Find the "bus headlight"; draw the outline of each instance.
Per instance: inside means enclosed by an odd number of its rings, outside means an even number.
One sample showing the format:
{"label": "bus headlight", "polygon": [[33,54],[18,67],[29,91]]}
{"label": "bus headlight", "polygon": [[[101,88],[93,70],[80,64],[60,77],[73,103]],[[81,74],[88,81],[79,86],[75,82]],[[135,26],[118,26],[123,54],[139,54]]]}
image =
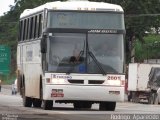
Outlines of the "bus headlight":
{"label": "bus headlight", "polygon": [[108,74],[106,77],[106,82],[108,85],[119,86],[124,86],[125,84],[125,75],[113,74]]}
{"label": "bus headlight", "polygon": [[108,84],[111,85],[120,86],[121,85],[121,81],[119,80],[108,80]]}
{"label": "bus headlight", "polygon": [[65,82],[65,80],[64,79],[56,78],[52,78],[52,83],[55,84],[64,84]]}

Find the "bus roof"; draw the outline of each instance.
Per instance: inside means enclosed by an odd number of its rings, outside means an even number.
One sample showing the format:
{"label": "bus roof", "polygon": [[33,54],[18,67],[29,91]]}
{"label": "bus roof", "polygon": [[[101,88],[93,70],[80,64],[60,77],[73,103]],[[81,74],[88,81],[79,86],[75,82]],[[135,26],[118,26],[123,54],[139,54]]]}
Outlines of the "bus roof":
{"label": "bus roof", "polygon": [[22,18],[35,13],[42,11],[46,8],[49,10],[78,10],[93,11],[112,11],[123,12],[123,10],[121,6],[113,4],[101,2],[97,2],[83,1],[76,1],[68,0],[70,1],[63,2],[59,1],[53,2],[49,2],[45,4],[38,7],[32,9],[28,9],[24,10],[25,11],[21,14],[20,18]]}

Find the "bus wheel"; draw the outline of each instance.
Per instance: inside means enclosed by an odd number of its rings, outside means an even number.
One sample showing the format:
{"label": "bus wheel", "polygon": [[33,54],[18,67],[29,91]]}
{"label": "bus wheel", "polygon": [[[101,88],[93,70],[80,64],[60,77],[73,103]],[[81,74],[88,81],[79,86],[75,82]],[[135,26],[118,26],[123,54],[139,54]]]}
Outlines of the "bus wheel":
{"label": "bus wheel", "polygon": [[37,98],[33,99],[33,106],[35,107],[39,107],[40,109],[42,102],[40,99],[35,99]]}
{"label": "bus wheel", "polygon": [[157,105],[159,104],[159,97],[157,93],[155,93],[155,100],[154,104]]}
{"label": "bus wheel", "polygon": [[103,111],[104,110],[110,111],[114,111],[116,106],[116,102],[101,102],[99,106],[99,110]]}
{"label": "bus wheel", "polygon": [[24,96],[23,97],[23,106],[26,107],[31,107],[32,105],[32,98]]}
{"label": "bus wheel", "polygon": [[44,110],[52,110],[53,106],[53,101],[51,100],[43,100],[43,105],[42,106]]}
{"label": "bus wheel", "polygon": [[154,104],[154,93],[151,92],[149,95],[148,102],[148,104]]}

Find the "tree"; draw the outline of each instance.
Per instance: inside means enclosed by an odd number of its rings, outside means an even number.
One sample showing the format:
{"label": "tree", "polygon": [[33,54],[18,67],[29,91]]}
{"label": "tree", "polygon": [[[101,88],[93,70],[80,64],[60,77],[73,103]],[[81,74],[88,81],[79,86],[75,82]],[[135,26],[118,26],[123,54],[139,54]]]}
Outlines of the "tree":
{"label": "tree", "polygon": [[[130,52],[130,54],[132,50],[134,50],[134,40],[137,39],[143,44],[145,43],[144,37],[146,34],[146,32],[150,32],[151,30],[151,28],[155,28],[155,29],[158,34],[160,27],[160,0],[90,0],[93,1],[100,1],[121,5],[124,10],[125,16],[126,35],[126,39],[127,47],[126,52]],[[130,59],[132,55],[129,55],[128,53],[128,59]]]}
{"label": "tree", "polygon": [[[151,28],[155,28],[157,32],[158,33],[160,26],[160,0],[124,0],[113,0],[110,2],[121,5],[124,9],[125,16],[126,30],[126,42],[128,43],[127,46],[130,46],[130,51],[129,51],[131,54],[133,49],[134,51],[134,44],[136,39],[137,39],[143,44],[145,43],[144,36],[146,36],[146,32],[150,32],[151,30]],[[132,56],[130,53],[129,58],[129,60]]]}
{"label": "tree", "polygon": [[11,65],[12,70],[11,70],[14,75],[16,68],[16,51],[17,47],[18,31],[18,25],[19,27],[18,23],[20,14],[26,9],[30,9],[38,6],[47,2],[50,2],[54,0],[15,0],[15,6],[10,6],[10,11],[6,12],[4,16],[0,17],[0,44],[6,45],[10,47],[11,49]]}

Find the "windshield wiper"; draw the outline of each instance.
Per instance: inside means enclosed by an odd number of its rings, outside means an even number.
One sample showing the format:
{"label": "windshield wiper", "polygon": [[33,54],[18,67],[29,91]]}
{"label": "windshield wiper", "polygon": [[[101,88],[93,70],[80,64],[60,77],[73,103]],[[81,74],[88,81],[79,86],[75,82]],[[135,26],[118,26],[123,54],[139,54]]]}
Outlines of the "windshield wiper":
{"label": "windshield wiper", "polygon": [[[84,45],[83,50],[81,50],[79,54],[79,58],[82,58],[80,57],[84,56],[84,55],[86,51],[86,55],[84,60],[85,62],[86,68],[86,72],[88,68],[87,67],[87,58],[88,60],[87,54],[91,57],[98,67],[104,76],[105,74],[106,76],[106,73],[99,62],[98,61],[94,55],[89,49],[88,42],[88,34],[86,34],[86,41],[84,41]],[[73,70],[75,65],[70,66],[72,67],[65,73],[70,74]]]}
{"label": "windshield wiper", "polygon": [[81,50],[79,54],[79,58],[83,56],[85,51],[85,40],[84,42],[83,49]]}
{"label": "windshield wiper", "polygon": [[88,53],[93,60],[96,64],[104,76],[106,73],[99,62],[98,61],[94,55],[91,51],[88,51]]}
{"label": "windshield wiper", "polygon": [[[104,76],[106,73],[99,62],[98,61],[94,55],[89,49],[88,40],[88,34],[86,34],[86,51],[96,64]],[[86,59],[88,59],[87,56]],[[86,62],[86,64],[87,64],[87,63]]]}

